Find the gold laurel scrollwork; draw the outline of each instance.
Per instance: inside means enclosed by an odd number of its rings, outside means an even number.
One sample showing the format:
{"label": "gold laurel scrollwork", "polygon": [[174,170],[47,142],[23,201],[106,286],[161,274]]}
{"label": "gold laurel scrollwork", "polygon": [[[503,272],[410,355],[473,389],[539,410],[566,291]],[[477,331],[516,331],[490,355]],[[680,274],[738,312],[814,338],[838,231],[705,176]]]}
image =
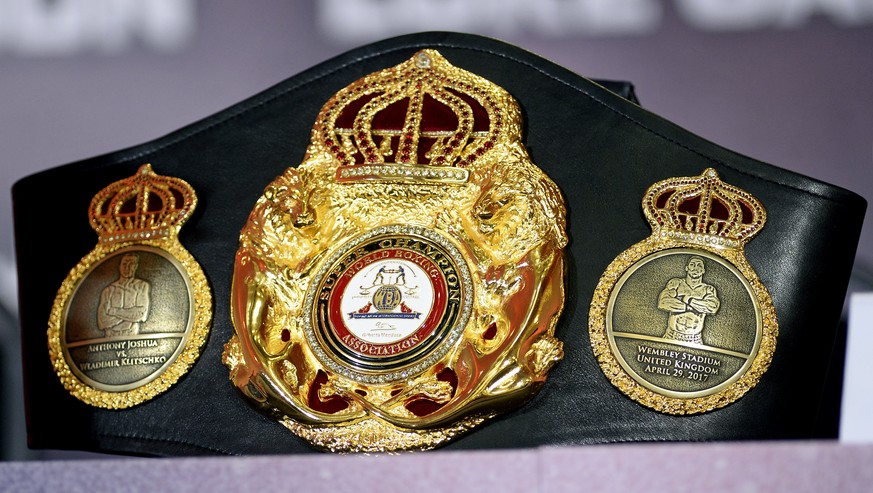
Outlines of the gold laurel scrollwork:
{"label": "gold laurel scrollwork", "polygon": [[552,336],[548,335],[542,335],[531,347],[526,355],[528,363],[530,364],[532,373],[538,376],[543,376],[548,373],[552,366],[563,358],[563,343]]}

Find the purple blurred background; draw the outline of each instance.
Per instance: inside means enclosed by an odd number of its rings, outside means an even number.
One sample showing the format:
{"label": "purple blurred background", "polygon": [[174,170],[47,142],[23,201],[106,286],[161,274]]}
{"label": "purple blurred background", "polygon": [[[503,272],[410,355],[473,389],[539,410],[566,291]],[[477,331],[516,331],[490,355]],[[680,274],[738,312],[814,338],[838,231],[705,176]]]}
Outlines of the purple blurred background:
{"label": "purple blurred background", "polygon": [[[404,33],[431,30],[472,32],[497,37],[539,54],[588,77],[633,81],[643,107],[711,141],[754,158],[844,187],[873,200],[873,0],[425,0],[211,0],[0,0],[0,233],[0,348],[5,430],[0,429],[0,458],[26,458],[21,417],[19,359],[10,188],[16,180],[33,172],[148,141],[225,108],[330,57],[369,42]],[[852,290],[873,290],[873,227],[868,219],[859,248]]]}

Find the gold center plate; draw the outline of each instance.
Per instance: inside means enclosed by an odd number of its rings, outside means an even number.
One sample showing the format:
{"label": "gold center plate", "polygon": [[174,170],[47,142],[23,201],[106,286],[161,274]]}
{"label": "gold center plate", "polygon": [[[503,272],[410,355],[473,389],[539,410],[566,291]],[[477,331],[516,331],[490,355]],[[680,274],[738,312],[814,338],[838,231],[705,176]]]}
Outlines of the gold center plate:
{"label": "gold center plate", "polygon": [[[419,373],[432,366],[444,356],[460,337],[469,320],[472,304],[472,281],[466,262],[458,249],[444,236],[424,228],[402,225],[390,225],[375,229],[350,241],[335,252],[315,276],[306,297],[305,303],[312,315],[305,327],[307,341],[323,364],[336,373],[363,383],[384,383],[406,378]],[[416,264],[425,265],[442,289],[431,290],[423,301],[428,309],[425,314],[407,307],[403,299],[414,297],[428,281],[428,272],[422,270],[416,275]],[[380,307],[376,295],[384,293],[389,287],[399,300],[390,307]],[[329,313],[339,311],[341,303],[330,303],[337,298],[351,299],[352,312]],[[402,337],[392,336],[404,322],[414,328]],[[389,337],[389,343],[380,344],[377,339]],[[367,285],[348,283],[367,279]],[[370,276],[354,276],[350,272],[362,272]],[[358,330],[350,330],[346,325],[359,325]],[[363,335],[361,328],[368,329]]]}

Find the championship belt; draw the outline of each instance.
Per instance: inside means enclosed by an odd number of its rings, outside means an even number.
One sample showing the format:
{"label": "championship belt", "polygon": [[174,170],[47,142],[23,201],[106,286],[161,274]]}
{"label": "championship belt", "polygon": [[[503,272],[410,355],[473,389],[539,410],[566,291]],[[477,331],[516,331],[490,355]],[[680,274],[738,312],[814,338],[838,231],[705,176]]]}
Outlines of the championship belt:
{"label": "championship belt", "polygon": [[515,99],[495,84],[451,65],[435,50],[422,50],[400,65],[366,76],[337,93],[319,112],[304,162],[273,180],[257,203],[241,235],[230,302],[235,332],[223,354],[234,384],[262,410],[278,416],[283,425],[316,446],[334,451],[376,451],[432,448],[529,399],[541,388],[551,367],[563,357],[562,345],[553,332],[564,303],[562,248],[566,245],[564,203],[557,186],[531,161],[521,141],[521,114]]}
{"label": "championship belt", "polygon": [[[839,394],[838,326],[866,204],[857,194],[729,151],[651,113],[636,103],[629,85],[592,81],[518,47],[483,37],[451,33],[420,33],[355,48],[164,138],[25,177],[12,188],[29,446],[153,455],[306,453],[313,450],[490,449],[621,442],[804,439],[834,436]],[[92,405],[70,392],[81,384],[55,368],[78,364],[86,375],[144,360],[114,353],[118,340],[83,342],[103,338],[140,338],[157,313],[157,294],[172,285],[147,268],[150,261],[172,274],[175,241],[198,260],[216,305],[210,331],[195,362],[163,392],[120,409]],[[149,161],[163,177],[178,177],[197,191],[197,207],[176,237],[95,242],[94,231],[85,216],[94,197],[111,184],[133,179]],[[120,277],[126,248],[140,256],[133,276],[150,284],[150,315],[137,336],[98,331],[99,293]],[[46,331],[61,285],[92,331],[62,338]],[[737,209],[757,227],[754,239],[740,228],[686,229],[688,215],[726,220]],[[657,228],[639,202],[655,184]],[[717,206],[683,198],[697,194],[720,198]],[[611,302],[613,319],[609,347],[605,309]],[[184,289],[172,288],[174,304],[187,299]],[[69,282],[70,268],[87,259]],[[62,339],[75,358],[63,358]],[[194,289],[193,304],[207,300]]]}

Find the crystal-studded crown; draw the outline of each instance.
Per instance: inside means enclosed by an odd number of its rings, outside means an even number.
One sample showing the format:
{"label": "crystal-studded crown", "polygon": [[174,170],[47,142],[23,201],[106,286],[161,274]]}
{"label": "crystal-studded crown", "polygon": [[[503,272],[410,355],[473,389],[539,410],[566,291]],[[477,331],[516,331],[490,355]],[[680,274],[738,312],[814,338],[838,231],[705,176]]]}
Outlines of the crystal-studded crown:
{"label": "crystal-studded crown", "polygon": [[196,206],[197,200],[194,190],[187,182],[178,178],[159,175],[153,172],[150,163],[140,167],[135,175],[113,183],[108,186],[95,195],[90,204],[89,215],[92,227],[97,231],[101,242],[109,242],[163,238],[177,234]]}
{"label": "crystal-studded crown", "polygon": [[520,140],[520,111],[515,101],[505,90],[483,78],[453,66],[434,50],[422,50],[404,63],[363,77],[340,91],[323,106],[313,130],[313,144],[329,154],[339,165],[335,176],[338,182],[357,182],[367,180],[455,183],[468,181],[470,165],[502,144]]}
{"label": "crystal-studded crown", "polygon": [[734,186],[722,182],[714,169],[708,168],[700,176],[672,178],[657,183],[649,188],[643,198],[643,210],[655,233],[665,237],[718,247],[736,248],[744,244],[762,228],[766,220],[766,213],[761,203],[749,193]]}

